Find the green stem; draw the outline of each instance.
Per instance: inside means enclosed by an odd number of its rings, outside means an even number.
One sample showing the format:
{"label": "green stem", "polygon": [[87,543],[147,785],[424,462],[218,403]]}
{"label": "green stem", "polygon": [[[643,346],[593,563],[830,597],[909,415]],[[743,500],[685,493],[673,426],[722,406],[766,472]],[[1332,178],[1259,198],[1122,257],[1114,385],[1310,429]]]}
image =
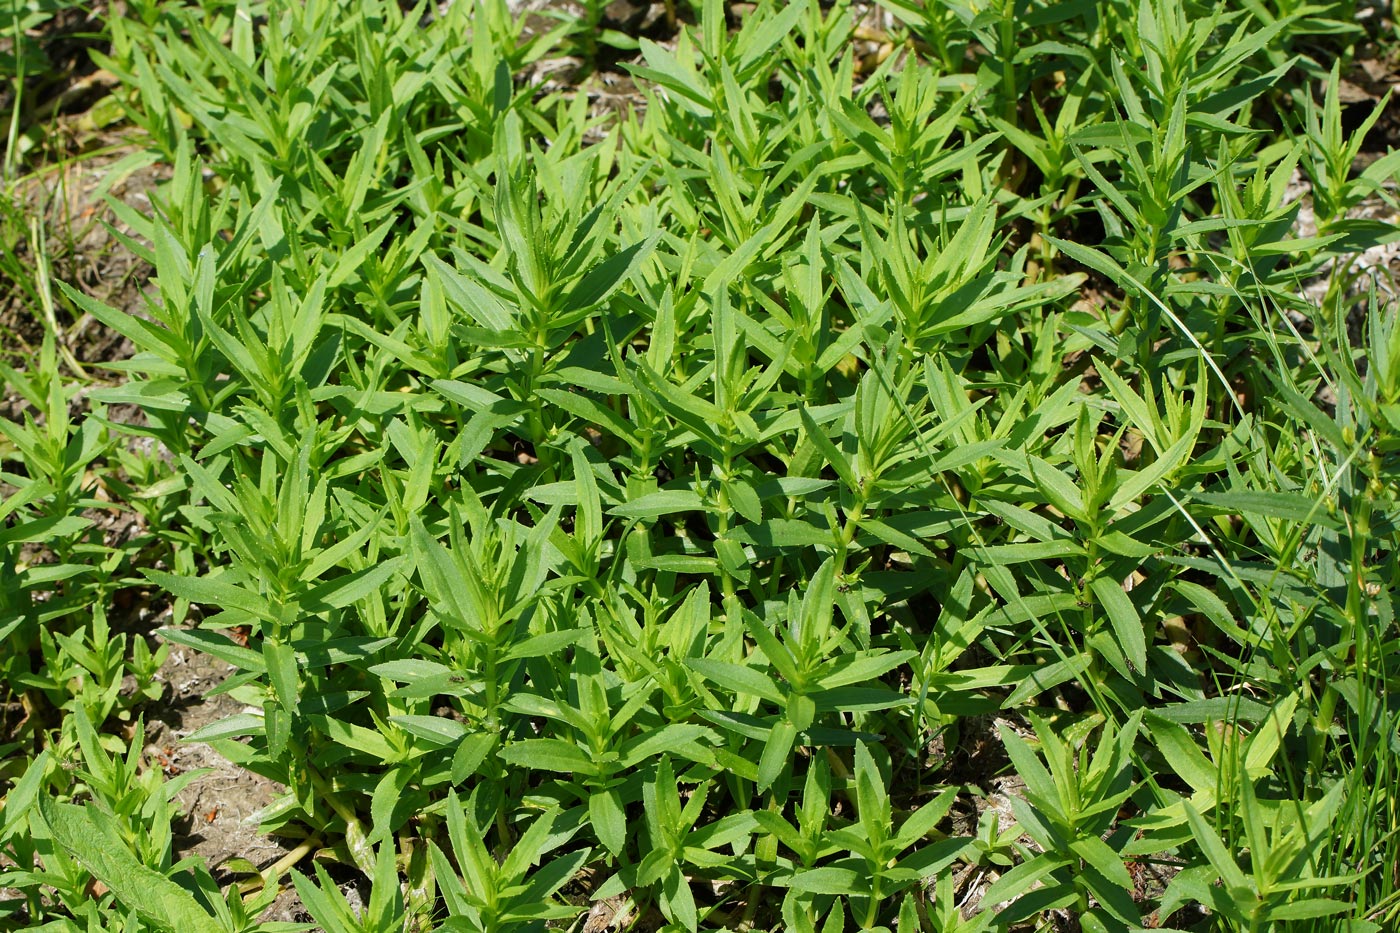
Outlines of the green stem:
{"label": "green stem", "polygon": [[848,553],[856,535],[859,523],[863,516],[867,501],[863,490],[856,493],[852,506],[843,523],[840,547],[840,555],[839,565],[841,573],[845,574]]}
{"label": "green stem", "polygon": [[1015,39],[1015,12],[1016,0],[1005,0],[1000,26],[999,46],[998,51],[1002,64],[1002,83],[1004,98],[1004,119],[1013,126],[1018,126],[1018,109],[1019,95],[1017,94],[1013,48]]}
{"label": "green stem", "polygon": [[[719,507],[717,519],[717,537],[723,539],[730,529],[730,504],[727,492],[727,486],[731,473],[733,458],[729,451],[725,451],[722,461],[717,501]],[[718,561],[721,577],[721,587],[725,605],[728,606],[737,593],[732,575],[724,565],[723,561]]]}
{"label": "green stem", "polygon": [[545,369],[544,357],[545,349],[543,331],[541,331],[535,346],[531,348],[525,383],[522,388],[530,402],[531,408],[528,416],[531,439],[534,446],[534,453],[543,475],[551,479],[554,477],[552,452],[547,448],[548,440],[543,399],[535,389]]}
{"label": "green stem", "polygon": [[881,875],[877,872],[871,877],[871,894],[867,909],[863,928],[868,929],[874,927],[878,919],[878,911],[882,896],[881,887]]}

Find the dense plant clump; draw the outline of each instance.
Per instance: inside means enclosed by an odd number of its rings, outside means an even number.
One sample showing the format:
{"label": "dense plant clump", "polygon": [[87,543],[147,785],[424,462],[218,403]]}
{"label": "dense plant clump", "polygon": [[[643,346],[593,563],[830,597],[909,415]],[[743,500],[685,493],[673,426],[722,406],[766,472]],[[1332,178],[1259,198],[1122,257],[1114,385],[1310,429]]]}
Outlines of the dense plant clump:
{"label": "dense plant clump", "polygon": [[[1400,155],[1357,160],[1386,103],[1343,108],[1340,63],[1359,36],[1351,4],[1173,0],[672,4],[631,32],[600,2],[515,15],[502,0],[141,3],[101,20],[106,51],[93,53],[141,145],[124,166],[166,166],[149,213],[113,201],[125,248],[155,270],[143,308],[119,310],[62,280],[47,295],[44,339],[0,368],[15,414],[0,421],[0,659],[7,699],[0,739],[0,929],[154,931],[311,929],[260,916],[288,888],[321,931],[690,930],[1392,930],[1400,911],[1395,590],[1400,439],[1400,328],[1384,274],[1354,258],[1400,234],[1366,205],[1391,205]],[[171,644],[220,658],[241,711],[185,737],[286,789],[260,819],[291,851],[272,865],[177,863],[175,796],[198,774],[167,777],[144,753],[143,709],[159,697]],[[135,348],[129,360],[84,365],[63,339],[68,320],[109,328]],[[157,633],[111,624],[131,594],[171,608]],[[102,534],[108,513],[137,522],[127,541]],[[353,878],[369,880],[363,905],[343,893]]]}

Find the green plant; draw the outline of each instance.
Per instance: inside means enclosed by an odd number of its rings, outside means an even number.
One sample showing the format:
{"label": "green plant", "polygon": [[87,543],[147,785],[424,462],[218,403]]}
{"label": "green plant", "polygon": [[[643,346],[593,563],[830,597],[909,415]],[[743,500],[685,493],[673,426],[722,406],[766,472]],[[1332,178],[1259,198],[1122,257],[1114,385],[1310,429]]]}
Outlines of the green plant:
{"label": "green plant", "polygon": [[[1345,216],[1395,174],[1390,154],[1353,176],[1360,141],[1342,141],[1337,94],[1312,103],[1310,43],[1345,41],[1343,6],[1254,3],[1229,12],[1190,0],[891,4],[887,32],[856,25],[849,5],[760,3],[742,15],[710,0],[671,43],[597,35],[599,4],[554,27],[512,18],[500,1],[417,7],[316,3],[134,3],[99,61],[125,82],[128,116],[171,171],[148,216],[116,207],[158,283],[146,314],[121,313],[65,285],[61,298],[137,346],[120,383],[84,394],[91,406],[137,405],[145,422],[128,428],[170,457],[125,452],[97,416],[77,423],[52,339],[30,369],[3,372],[37,414],[7,424],[6,572],[22,584],[4,637],[24,640],[11,675],[74,723],[8,748],[5,841],[31,920],[161,927],[160,904],[246,930],[285,878],[324,930],[540,930],[607,901],[672,929],[1017,931],[1046,926],[1066,910],[1087,930],[1176,922],[1221,929],[1381,928],[1395,916],[1392,669],[1399,330],[1373,292],[1360,351],[1348,345],[1349,271],[1315,311],[1297,282],[1394,233]],[[153,691],[160,655],[107,629],[108,567],[167,595],[173,612],[160,637],[232,664],[225,691],[245,710],[188,736],[286,788],[262,826],[301,840],[250,895],[169,861],[169,791],[102,729]],[[539,93],[520,78],[541,60],[597,41],[636,46],[634,106],[598,114],[584,92]],[[154,529],[141,549],[106,549],[84,536],[94,469]],[[1024,787],[1008,829],[983,805],[966,836],[952,805],[976,808],[1004,756]],[[1295,236],[1294,168],[1313,181],[1319,235]],[[21,576],[18,546],[42,540],[63,558],[49,576]],[[85,830],[123,839],[119,863],[100,862],[73,837]],[[337,889],[337,871],[364,875],[371,895],[359,914]],[[74,740],[87,757],[82,788],[54,778]],[[1160,890],[1138,884],[1136,860],[1179,868]],[[954,879],[958,864],[976,866],[980,887]]]}

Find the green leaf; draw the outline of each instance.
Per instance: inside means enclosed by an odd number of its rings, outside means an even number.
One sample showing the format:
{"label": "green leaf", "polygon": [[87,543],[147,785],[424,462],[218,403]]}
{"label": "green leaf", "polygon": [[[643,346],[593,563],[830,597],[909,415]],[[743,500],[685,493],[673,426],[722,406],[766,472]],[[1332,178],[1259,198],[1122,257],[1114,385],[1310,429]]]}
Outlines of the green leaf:
{"label": "green leaf", "polygon": [[701,511],[706,508],[699,494],[692,490],[662,490],[643,495],[610,509],[610,513],[625,518],[648,520],[689,511]]}
{"label": "green leaf", "polygon": [[876,651],[856,652],[827,663],[818,678],[818,683],[823,690],[831,690],[845,685],[869,683],[918,656],[912,651]]}
{"label": "green leaf", "polygon": [[1273,707],[1249,737],[1244,763],[1246,773],[1253,777],[1261,777],[1268,772],[1268,768],[1278,751],[1283,737],[1290,727],[1300,694],[1295,691],[1288,694]]}
{"label": "green leaf", "polygon": [[402,556],[380,561],[362,570],[346,574],[312,588],[301,599],[302,605],[313,611],[343,608],[353,604],[382,587],[397,571],[406,559]]}
{"label": "green leaf", "polygon": [[627,837],[627,823],[619,795],[615,788],[604,791],[595,791],[589,794],[588,799],[589,816],[598,840],[613,854],[619,854],[625,845]]}
{"label": "green leaf", "polygon": [[834,545],[836,540],[829,525],[818,525],[808,521],[776,518],[759,523],[740,526],[730,532],[729,539],[762,547],[784,549]]}
{"label": "green leaf", "polygon": [[20,522],[12,527],[0,527],[0,545],[24,543],[39,541],[53,541],[76,534],[92,526],[92,520],[77,516],[51,516]]}
{"label": "green leaf", "polygon": [[1021,897],[1049,874],[1070,863],[1069,858],[1051,853],[1042,853],[1022,862],[1003,874],[986,889],[985,895],[988,899],[995,898],[991,903],[1000,903]]}
{"label": "green leaf", "polygon": [[813,418],[807,408],[803,407],[799,412],[806,436],[812,441],[824,459],[836,472],[848,489],[855,493],[860,487],[860,483],[847,457],[841,453]]}
{"label": "green leaf", "polygon": [[391,769],[382,776],[371,797],[371,823],[373,830],[366,841],[370,844],[385,844],[399,827],[401,820],[395,821],[395,814],[401,802],[403,795],[416,776],[416,769],[401,765]]}
{"label": "green leaf", "polygon": [[488,754],[494,749],[497,738],[494,734],[476,734],[465,737],[454,753],[451,768],[451,776],[454,784],[460,784],[476,773]]}
{"label": "green leaf", "polygon": [[664,878],[661,891],[661,901],[665,911],[673,921],[680,924],[692,933],[698,929],[698,917],[695,901],[687,880],[677,866]]}
{"label": "green leaf", "polygon": [[173,595],[197,604],[224,609],[238,609],[269,621],[276,621],[267,602],[258,594],[221,577],[195,577],[181,576],[151,569],[142,568],[143,575]]}
{"label": "green leaf", "polygon": [[950,838],[923,845],[915,852],[896,863],[895,871],[908,873],[912,877],[923,879],[942,872],[955,861],[967,858],[969,852],[973,850],[972,840],[964,838]]}
{"label": "green leaf", "polygon": [[855,769],[857,809],[861,824],[866,828],[867,838],[872,842],[887,834],[890,824],[890,812],[888,795],[881,775],[865,742],[858,740],[855,751]]}
{"label": "green leaf", "polygon": [[453,674],[452,668],[438,662],[417,658],[406,658],[373,665],[368,669],[373,675],[389,680],[410,683],[422,680],[436,679]]}
{"label": "green leaf", "polygon": [[1247,898],[1252,900],[1254,895],[1253,889],[1231,853],[1214,829],[1189,801],[1184,805],[1195,841],[1226,885],[1227,892],[1235,899]]}
{"label": "green leaf", "polygon": [[426,268],[441,281],[445,296],[472,317],[477,324],[490,331],[501,332],[509,331],[514,325],[514,316],[501,301],[472,279],[461,274],[436,256],[429,254],[424,257]]}
{"label": "green leaf", "polygon": [[1193,433],[1176,441],[1162,453],[1154,463],[1145,469],[1128,475],[1109,501],[1110,511],[1116,511],[1148,492],[1185,461],[1195,446],[1196,438]]}
{"label": "green leaf", "polygon": [[1000,730],[1004,747],[1018,776],[1025,782],[1028,797],[1038,808],[1058,809],[1059,793],[1055,781],[1040,760],[1022,738],[1008,726],[1003,725]]}
{"label": "green leaf", "polygon": [[586,547],[592,547],[602,540],[604,527],[598,483],[584,449],[584,443],[580,441],[571,446],[570,451],[577,492],[576,528],[579,541]]}
{"label": "green leaf", "polygon": [[757,790],[761,793],[768,790],[790,763],[790,758],[797,731],[796,725],[786,719],[781,719],[774,725],[764,746],[758,765],[758,773]]}
{"label": "green leaf", "polygon": [[770,631],[764,621],[751,613],[745,613],[746,628],[767,661],[790,686],[796,689],[802,689],[805,685],[803,681],[803,672],[799,669],[792,650]]}
{"label": "green leaf", "polygon": [[30,762],[23,775],[6,794],[4,808],[0,812],[0,838],[9,838],[14,830],[19,826],[21,820],[27,818],[30,809],[36,801],[40,790],[48,776],[48,770],[52,763],[52,752],[45,748]]}
{"label": "green leaf", "polygon": [[57,802],[44,795],[39,798],[39,810],[57,842],[95,877],[108,887],[121,902],[161,929],[176,933],[225,928],[205,911],[194,897],[168,878],[142,864],[129,850],[112,818],[96,808],[86,808]]}
{"label": "green leaf", "polygon": [[571,310],[582,310],[593,306],[603,301],[649,257],[661,235],[660,230],[644,241],[632,245],[601,262],[584,275],[569,294],[566,305]]}
{"label": "green leaf", "polygon": [[1108,616],[1114,633],[1126,658],[1138,673],[1145,673],[1147,652],[1144,625],[1129,597],[1120,584],[1108,577],[1096,577],[1091,584],[1091,588],[1100,606]]}
{"label": "green leaf", "polygon": [[686,658],[685,664],[706,679],[718,684],[738,694],[756,696],[779,704],[783,703],[783,695],[773,680],[758,670],[747,666],[705,658]]}
{"label": "green leaf", "polygon": [[521,640],[500,655],[502,662],[526,658],[547,657],[555,655],[572,645],[581,643],[588,637],[584,631],[576,629],[541,633]]}
{"label": "green leaf", "polygon": [[905,849],[920,841],[931,832],[949,811],[957,799],[957,788],[948,788],[932,800],[922,806],[904,821],[895,839],[895,846],[900,849]]}
{"label": "green leaf", "polygon": [[1076,839],[1070,845],[1071,850],[1086,862],[1094,867],[1111,882],[1121,888],[1130,890],[1134,887],[1134,882],[1120,856],[1099,838],[1090,836]]}
{"label": "green leaf", "polygon": [[390,722],[412,735],[437,746],[450,745],[466,737],[469,733],[467,726],[456,720],[442,716],[406,715],[389,716]]}
{"label": "green leaf", "polygon": [[1334,528],[1342,527],[1340,523],[1329,515],[1324,500],[1311,498],[1300,493],[1276,491],[1237,490],[1223,493],[1191,492],[1191,500],[1206,503],[1234,514],[1255,515]]}
{"label": "green leaf", "polygon": [[263,647],[263,655],[267,667],[268,675],[278,701],[284,710],[294,715],[297,710],[297,704],[299,689],[295,651],[292,646],[265,641]]}
{"label": "green leaf", "polygon": [[549,738],[536,738],[516,742],[504,748],[497,754],[506,763],[536,770],[542,770],[589,775],[598,773],[597,765],[588,754],[576,746],[564,740]]}
{"label": "green leaf", "polygon": [[186,646],[224,661],[239,670],[264,674],[267,670],[263,655],[257,651],[236,644],[225,636],[214,632],[197,629],[179,629],[163,628],[156,632],[166,641]]}
{"label": "green leaf", "polygon": [[631,768],[648,759],[667,752],[694,761],[712,761],[712,754],[709,750],[709,745],[719,741],[714,731],[705,727],[688,723],[671,723],[654,732],[650,732],[633,739],[623,745],[619,755],[622,767]]}
{"label": "green leaf", "polygon": [[[1321,898],[1312,898],[1292,902],[1268,909],[1268,916],[1271,921],[1283,921],[1302,920],[1345,913],[1355,909],[1353,904],[1340,900]],[[1336,928],[1352,933],[1353,926]]]}
{"label": "green leaf", "polygon": [[935,557],[934,552],[913,537],[880,520],[868,517],[862,517],[858,523],[859,528],[872,534],[883,542],[907,553],[931,558]]}
{"label": "green leaf", "polygon": [[868,891],[869,883],[863,872],[850,868],[827,866],[798,872],[788,881],[787,886],[792,890],[807,893],[833,895],[857,895]]}
{"label": "green leaf", "polygon": [[171,332],[138,317],[109,307],[57,278],[56,283],[66,298],[78,308],[117,333],[130,340],[139,349],[156,353],[173,362],[180,361],[180,351]]}
{"label": "green leaf", "polygon": [[1179,776],[1195,791],[1213,794],[1219,785],[1220,779],[1217,769],[1213,767],[1186,729],[1178,724],[1154,715],[1148,715],[1148,725],[1155,744],[1163,752],[1163,756],[1172,769]]}
{"label": "green leaf", "polygon": [[757,524],[763,522],[763,511],[761,501],[753,487],[742,479],[737,479],[726,482],[725,490],[730,502],[737,511],[750,523]]}
{"label": "green leaf", "polygon": [[398,221],[397,217],[390,216],[376,228],[355,242],[351,247],[340,254],[325,283],[329,288],[336,288],[348,281],[360,271],[370,253],[377,250],[389,232]]}
{"label": "green leaf", "polygon": [[[572,879],[587,861],[592,851],[588,846],[553,860],[543,867],[530,875],[524,891],[521,892],[520,901],[527,905],[540,905]],[[566,906],[560,913],[560,917],[568,917],[578,912]]]}

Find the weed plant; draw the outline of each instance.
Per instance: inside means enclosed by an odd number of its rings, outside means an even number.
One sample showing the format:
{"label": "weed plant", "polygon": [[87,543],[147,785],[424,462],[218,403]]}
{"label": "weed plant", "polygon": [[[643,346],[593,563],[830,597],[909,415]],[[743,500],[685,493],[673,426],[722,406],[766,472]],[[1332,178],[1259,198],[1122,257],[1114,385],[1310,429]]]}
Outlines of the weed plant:
{"label": "weed plant", "polygon": [[[114,204],[157,283],[144,314],[118,312],[61,283],[59,299],[134,343],[120,386],[85,391],[87,417],[69,415],[76,389],[49,340],[31,367],[2,372],[32,414],[1,426],[6,443],[1,634],[8,694],[55,717],[4,738],[0,925],[45,930],[296,930],[258,915],[288,885],[325,932],[584,929],[591,902],[645,929],[1384,931],[1399,917],[1395,588],[1400,444],[1400,325],[1385,289],[1351,260],[1397,230],[1355,215],[1363,201],[1393,203],[1394,153],[1353,170],[1367,131],[1345,135],[1336,62],[1357,35],[1350,3],[1145,1],[881,2],[889,28],[871,33],[848,4],[678,5],[675,41],[635,37],[637,102],[600,113],[582,87],[545,94],[531,78],[543,59],[632,42],[577,23],[514,17],[501,0],[436,5],[132,1],[98,63],[123,79],[129,119],[172,172],[150,216]],[[187,737],[286,787],[261,826],[295,841],[293,857],[239,880],[173,854],[173,793],[113,722],[158,688],[159,651],[110,635],[104,614],[117,578],[135,575],[174,603],[162,640],[217,656],[236,670],[221,687],[247,710]],[[88,526],[97,469],[150,530],[139,551],[101,547]],[[101,413],[136,405],[149,455],[130,454]],[[351,872],[371,881],[369,902],[355,910],[337,884]],[[1316,233],[1299,231],[1295,180],[1308,183]],[[1329,275],[1320,305],[1300,287]]]}

